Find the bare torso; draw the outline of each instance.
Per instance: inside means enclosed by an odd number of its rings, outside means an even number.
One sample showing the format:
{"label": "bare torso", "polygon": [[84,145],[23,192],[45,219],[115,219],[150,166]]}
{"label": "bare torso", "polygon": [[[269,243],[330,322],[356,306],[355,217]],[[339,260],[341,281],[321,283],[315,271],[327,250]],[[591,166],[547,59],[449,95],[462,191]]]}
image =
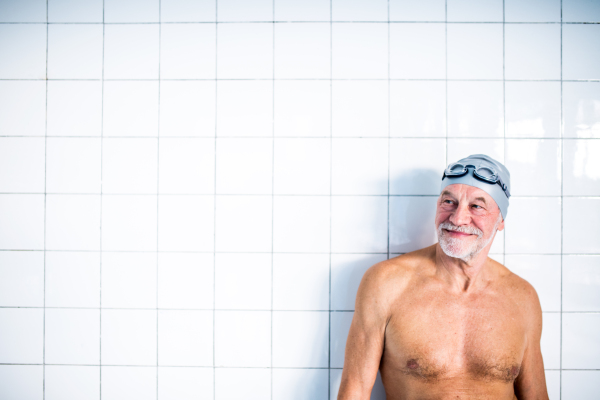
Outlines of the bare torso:
{"label": "bare torso", "polygon": [[519,378],[526,351],[531,322],[527,309],[531,309],[529,284],[495,261],[488,259],[486,278],[478,290],[463,292],[450,289],[440,278],[434,259],[435,250],[434,246],[390,260],[384,268],[385,284],[379,286],[378,297],[391,299],[389,307],[390,311],[384,330],[380,363],[379,367],[388,400],[442,400],[473,399],[508,400],[518,399],[515,393],[515,380]]}

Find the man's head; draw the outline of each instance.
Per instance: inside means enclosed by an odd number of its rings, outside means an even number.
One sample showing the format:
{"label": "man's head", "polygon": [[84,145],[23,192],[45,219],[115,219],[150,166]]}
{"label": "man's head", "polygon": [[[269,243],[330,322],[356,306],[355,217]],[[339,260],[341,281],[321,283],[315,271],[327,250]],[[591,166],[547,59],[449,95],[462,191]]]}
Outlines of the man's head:
{"label": "man's head", "polygon": [[504,230],[504,219],[507,213],[510,182],[510,176],[507,169],[500,163],[485,155],[473,155],[447,166],[442,179],[441,193],[438,200],[435,224],[436,224],[439,242],[442,249],[448,256],[468,261],[477,255],[485,248],[489,248],[497,230]]}

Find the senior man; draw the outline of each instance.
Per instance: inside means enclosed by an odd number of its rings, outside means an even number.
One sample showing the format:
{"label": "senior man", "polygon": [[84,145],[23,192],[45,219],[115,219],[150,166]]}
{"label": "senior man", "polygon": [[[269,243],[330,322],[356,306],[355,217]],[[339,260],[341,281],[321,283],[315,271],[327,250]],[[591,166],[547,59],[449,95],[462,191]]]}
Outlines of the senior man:
{"label": "senior man", "polygon": [[365,400],[369,398],[379,368],[388,400],[447,399],[548,400],[540,342],[542,327],[542,314],[537,294],[531,285],[488,256],[496,232],[504,229],[510,194],[509,172],[504,165],[487,156],[476,154],[449,165],[444,172],[435,220],[439,242],[435,245],[376,264],[365,273],[358,290],[355,311],[348,337],[339,400]]}

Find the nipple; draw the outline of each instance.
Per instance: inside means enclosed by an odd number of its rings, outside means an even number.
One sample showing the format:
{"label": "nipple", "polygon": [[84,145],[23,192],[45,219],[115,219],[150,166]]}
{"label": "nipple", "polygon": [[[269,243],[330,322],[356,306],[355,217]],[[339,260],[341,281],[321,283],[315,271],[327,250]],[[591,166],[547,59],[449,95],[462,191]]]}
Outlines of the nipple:
{"label": "nipple", "polygon": [[419,367],[419,366],[418,362],[414,359],[411,359],[407,361],[406,366],[408,368],[412,370],[413,370]]}

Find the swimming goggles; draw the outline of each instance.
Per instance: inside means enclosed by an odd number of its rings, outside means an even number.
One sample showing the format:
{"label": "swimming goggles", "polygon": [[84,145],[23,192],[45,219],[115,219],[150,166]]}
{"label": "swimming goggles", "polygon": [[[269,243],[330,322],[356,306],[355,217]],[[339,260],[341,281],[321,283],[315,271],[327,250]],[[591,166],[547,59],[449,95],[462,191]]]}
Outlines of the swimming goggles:
{"label": "swimming goggles", "polygon": [[507,185],[503,183],[497,172],[492,167],[484,166],[477,166],[470,164],[452,163],[446,168],[443,175],[442,180],[446,177],[457,177],[465,175],[468,173],[468,168],[473,167],[473,176],[478,179],[493,184],[499,184],[508,199],[510,195]]}

